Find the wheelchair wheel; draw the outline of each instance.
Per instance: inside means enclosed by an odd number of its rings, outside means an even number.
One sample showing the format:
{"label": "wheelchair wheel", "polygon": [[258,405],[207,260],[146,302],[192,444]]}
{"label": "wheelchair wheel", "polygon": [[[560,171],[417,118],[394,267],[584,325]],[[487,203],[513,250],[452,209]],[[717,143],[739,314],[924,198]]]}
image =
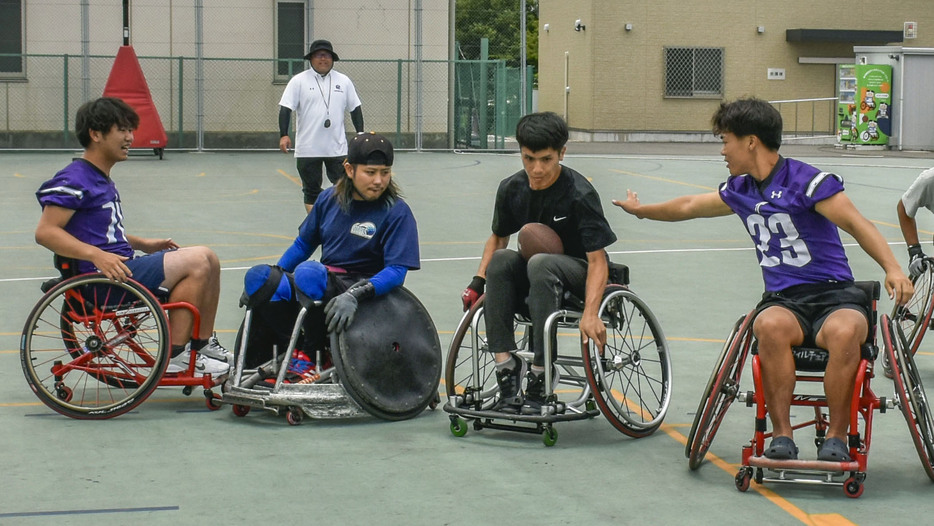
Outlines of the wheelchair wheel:
{"label": "wheelchair wheel", "polygon": [[890,321],[887,316],[883,316],[883,334],[885,349],[893,368],[897,402],[907,422],[915,446],[928,477],[934,481],[934,422],[922,383],[912,355],[908,350],[906,345],[907,339],[900,333],[901,329],[897,322]]}
{"label": "wheelchair wheel", "polygon": [[[453,336],[447,356],[444,375],[446,393],[449,399],[454,396],[463,396],[465,404],[472,409],[487,409],[495,404],[498,387],[496,380],[494,355],[488,351],[484,318],[484,297],[481,297],[463,316]],[[478,359],[475,364],[473,351],[476,347]]]}
{"label": "wheelchair wheel", "polygon": [[893,311],[892,317],[900,326],[906,342],[906,349],[912,356],[916,353],[930,324],[934,307],[934,261],[929,261],[924,271],[914,278],[913,282],[915,293],[908,303],[902,307],[896,306]]}
{"label": "wheelchair wheel", "polygon": [[739,381],[751,339],[751,325],[753,318],[753,312],[739,318],[734,325],[721,352],[716,365],[709,379],[688,436],[685,453],[689,460],[690,469],[695,470],[701,465],[727,410],[739,392]]}
{"label": "wheelchair wheel", "polygon": [[114,417],[129,411],[145,400],[157,386],[168,362],[169,352],[168,322],[162,307],[149,291],[135,282],[115,283],[98,274],[90,274],[63,281],[47,292],[33,309],[25,324],[21,341],[21,362],[27,381],[40,400],[55,411],[70,417],[82,419],[101,419]]}
{"label": "wheelchair wheel", "polygon": [[343,387],[349,396],[371,415],[386,420],[402,420],[415,417],[437,399],[442,367],[441,348],[436,328],[423,304],[407,289],[399,287],[388,294],[363,302],[357,310],[353,323],[347,330],[331,334],[331,356]]}
{"label": "wheelchair wheel", "polygon": [[607,342],[603,354],[592,343],[583,349],[586,374],[598,407],[616,429],[631,437],[638,438],[652,434],[661,424],[667,412],[671,394],[671,366],[667,343],[657,319],[645,303],[625,286],[610,285],[598,313],[607,325]]}

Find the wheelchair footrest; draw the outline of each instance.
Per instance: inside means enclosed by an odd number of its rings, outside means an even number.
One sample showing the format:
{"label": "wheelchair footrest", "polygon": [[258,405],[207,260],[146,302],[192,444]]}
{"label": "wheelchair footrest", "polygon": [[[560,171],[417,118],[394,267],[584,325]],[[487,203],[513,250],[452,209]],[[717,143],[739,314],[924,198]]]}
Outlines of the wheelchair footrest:
{"label": "wheelchair footrest", "polygon": [[282,384],[275,389],[249,389],[238,387],[232,387],[222,395],[221,403],[247,406],[269,410],[277,414],[292,407],[300,407],[304,413],[313,418],[324,419],[346,418],[369,415],[346,392],[340,384]]}
{"label": "wheelchair footrest", "polygon": [[832,473],[840,473],[858,471],[862,471],[859,462],[855,460],[843,462],[799,459],[797,460],[778,460],[770,459],[764,456],[752,456],[747,460],[750,466],[786,473],[818,475]]}
{"label": "wheelchair footrest", "polygon": [[601,414],[599,410],[595,409],[582,411],[572,410],[561,413],[549,414],[545,415],[539,414],[532,415],[490,410],[479,410],[456,406],[447,401],[443,408],[445,412],[468,418],[480,420],[506,420],[514,422],[524,422],[540,424],[548,424],[556,422],[581,420],[595,417]]}

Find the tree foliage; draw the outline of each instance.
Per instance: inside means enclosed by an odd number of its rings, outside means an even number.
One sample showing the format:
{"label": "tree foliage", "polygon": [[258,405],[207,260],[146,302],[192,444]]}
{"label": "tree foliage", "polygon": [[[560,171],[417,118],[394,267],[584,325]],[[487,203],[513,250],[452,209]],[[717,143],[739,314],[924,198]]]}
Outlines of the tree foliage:
{"label": "tree foliage", "polygon": [[[510,67],[518,67],[520,63],[520,0],[456,0],[455,9],[455,35],[458,45],[458,56],[462,59],[475,60],[480,58],[480,38],[489,38],[489,58],[505,60]],[[526,0],[527,64],[537,68],[538,56],[538,0]]]}

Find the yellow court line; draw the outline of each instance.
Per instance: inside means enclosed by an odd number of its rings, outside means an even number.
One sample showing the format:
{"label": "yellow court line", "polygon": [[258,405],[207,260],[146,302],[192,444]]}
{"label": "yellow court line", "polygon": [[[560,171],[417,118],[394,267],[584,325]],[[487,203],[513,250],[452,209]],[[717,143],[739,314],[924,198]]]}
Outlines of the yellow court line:
{"label": "yellow court line", "polygon": [[[763,485],[752,482],[750,487],[791,516],[805,524],[817,526],[842,526],[855,524],[839,514],[822,514],[810,515]],[[735,475],[740,465],[730,463],[713,454],[708,451],[705,458],[711,463],[727,473]],[[676,425],[662,424],[659,428],[682,445],[687,446],[687,437],[675,429]]]}
{"label": "yellow court line", "polygon": [[290,180],[297,185],[300,186],[302,185],[300,179],[286,172],[281,169],[277,169],[277,172]]}

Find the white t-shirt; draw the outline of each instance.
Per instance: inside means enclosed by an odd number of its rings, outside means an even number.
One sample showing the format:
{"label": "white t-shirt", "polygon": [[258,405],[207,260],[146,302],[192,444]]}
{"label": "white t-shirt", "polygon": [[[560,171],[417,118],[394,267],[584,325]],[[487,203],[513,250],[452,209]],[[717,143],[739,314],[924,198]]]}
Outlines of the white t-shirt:
{"label": "white t-shirt", "polygon": [[917,210],[923,206],[934,213],[934,168],[930,168],[922,172],[916,180],[911,184],[902,197],[902,202],[909,217],[915,217]]}
{"label": "white t-shirt", "polygon": [[[349,112],[362,104],[349,77],[332,69],[328,74],[322,77],[312,68],[292,76],[283,93],[279,105],[293,110],[296,114],[296,133],[294,149],[295,157],[336,157],[346,155],[347,145],[344,121],[344,111]],[[329,119],[330,127],[324,127]]]}

